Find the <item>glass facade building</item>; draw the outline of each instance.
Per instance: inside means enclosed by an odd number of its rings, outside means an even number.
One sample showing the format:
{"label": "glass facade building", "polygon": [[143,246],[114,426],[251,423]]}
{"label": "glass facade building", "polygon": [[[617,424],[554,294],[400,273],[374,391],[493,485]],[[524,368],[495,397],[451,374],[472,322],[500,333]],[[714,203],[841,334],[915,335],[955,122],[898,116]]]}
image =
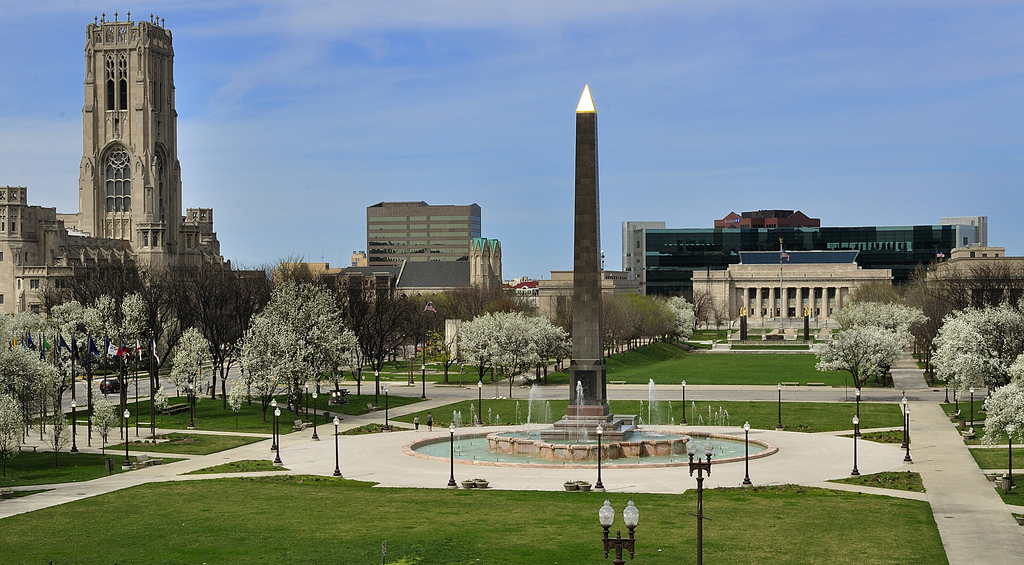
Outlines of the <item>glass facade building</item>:
{"label": "glass facade building", "polygon": [[740,263],[740,251],[779,251],[780,243],[785,251],[843,250],[859,250],[857,264],[864,269],[891,269],[895,283],[906,281],[919,265],[931,263],[941,254],[946,258],[959,242],[966,246],[974,243],[974,229],[961,230],[958,225],[922,225],[912,226],[839,227],[742,229],[724,228],[646,229],[644,260],[646,294],[672,296],[692,291],[692,275],[695,270],[726,270],[729,265]]}
{"label": "glass facade building", "polygon": [[367,253],[369,266],[399,265],[406,260],[413,262],[442,261],[469,261],[471,239],[481,237],[481,209],[477,204],[465,205],[431,205],[419,200],[419,202],[382,202],[367,208]]}

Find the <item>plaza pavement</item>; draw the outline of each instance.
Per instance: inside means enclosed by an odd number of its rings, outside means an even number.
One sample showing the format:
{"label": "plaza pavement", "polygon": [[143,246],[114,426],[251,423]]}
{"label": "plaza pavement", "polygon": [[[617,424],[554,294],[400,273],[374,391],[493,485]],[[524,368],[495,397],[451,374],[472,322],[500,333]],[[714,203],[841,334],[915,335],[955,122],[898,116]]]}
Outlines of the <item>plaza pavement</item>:
{"label": "plaza pavement", "polygon": [[[904,392],[911,401],[911,452],[914,463],[905,463],[899,445],[858,441],[858,470],[864,475],[885,471],[918,471],[921,475],[928,493],[915,493],[831,483],[826,481],[848,477],[853,466],[852,439],[839,437],[849,431],[811,434],[769,430],[751,430],[751,440],[763,440],[780,448],[777,454],[750,461],[750,477],[755,485],[796,484],[929,501],[951,565],[1017,563],[1024,554],[1024,532],[979,469],[938,403],[944,399],[943,389],[927,388],[918,368],[907,359],[892,370],[897,390],[864,389],[862,402],[898,402]],[[445,488],[450,472],[450,461],[415,458],[402,453],[403,445],[429,438],[448,439],[448,428],[436,428],[431,434],[422,423],[419,431],[338,437],[340,468],[345,478],[373,482],[382,487]],[[235,475],[183,475],[191,471],[230,461],[271,458],[269,435],[267,440],[205,456],[180,456],[184,461],[113,475],[82,483],[18,487],[22,489],[53,488],[48,492],[0,502],[0,518],[61,504],[149,482],[204,479]],[[542,468],[472,465],[456,462],[455,480],[483,477],[496,489],[558,491],[566,480],[596,480],[595,468]],[[685,466],[643,469],[603,468],[602,479],[609,493],[681,493],[696,486]],[[334,469],[335,451],[332,426],[319,425],[320,442],[311,441],[312,429],[281,436],[281,458],[289,473],[331,475]],[[778,400],[775,386],[739,386],[687,385],[687,400]],[[475,396],[475,387],[432,386],[430,400],[389,410],[392,416],[428,410]],[[784,387],[782,401],[850,402],[848,391],[828,387]],[[715,465],[704,485],[709,488],[740,485],[744,475],[743,460]],[[647,385],[608,385],[614,399],[647,399]],[[728,434],[742,440],[743,434],[739,427],[679,426],[680,431]],[[359,416],[346,416],[341,430],[384,420],[383,411]],[[537,390],[538,400],[562,398],[563,386]],[[418,386],[407,387],[393,381],[387,384],[393,393],[419,394]],[[657,386],[661,401],[680,392],[679,387]],[[527,393],[519,387],[515,391],[526,400]],[[176,457],[156,453],[153,457]],[[498,390],[507,394],[507,386]]]}

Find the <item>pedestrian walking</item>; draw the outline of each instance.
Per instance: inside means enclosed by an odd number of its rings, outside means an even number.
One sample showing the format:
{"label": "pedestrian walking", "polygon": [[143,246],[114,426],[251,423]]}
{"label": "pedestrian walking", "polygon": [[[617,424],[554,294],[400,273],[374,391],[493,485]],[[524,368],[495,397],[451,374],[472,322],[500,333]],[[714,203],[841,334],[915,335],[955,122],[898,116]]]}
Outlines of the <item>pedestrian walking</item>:
{"label": "pedestrian walking", "polygon": [[419,428],[419,417],[418,415],[414,417],[414,427],[417,432]]}
{"label": "pedestrian walking", "polygon": [[428,411],[427,420],[428,431],[432,431],[433,419],[432,414]]}

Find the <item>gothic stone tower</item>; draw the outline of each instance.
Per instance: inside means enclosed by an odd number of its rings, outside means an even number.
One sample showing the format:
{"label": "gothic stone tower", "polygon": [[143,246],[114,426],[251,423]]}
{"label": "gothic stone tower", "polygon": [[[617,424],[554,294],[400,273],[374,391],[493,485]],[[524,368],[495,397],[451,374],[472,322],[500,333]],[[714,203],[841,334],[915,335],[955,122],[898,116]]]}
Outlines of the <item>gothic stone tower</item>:
{"label": "gothic stone tower", "polygon": [[182,222],[180,172],[176,149],[176,113],[174,105],[172,34],[156,20],[148,22],[117,21],[116,13],[114,23],[103,19],[88,25],[85,48],[86,68],[83,116],[83,157],[81,162],[79,228],[95,237],[126,240],[140,263],[153,265],[168,264],[178,252],[180,226]]}

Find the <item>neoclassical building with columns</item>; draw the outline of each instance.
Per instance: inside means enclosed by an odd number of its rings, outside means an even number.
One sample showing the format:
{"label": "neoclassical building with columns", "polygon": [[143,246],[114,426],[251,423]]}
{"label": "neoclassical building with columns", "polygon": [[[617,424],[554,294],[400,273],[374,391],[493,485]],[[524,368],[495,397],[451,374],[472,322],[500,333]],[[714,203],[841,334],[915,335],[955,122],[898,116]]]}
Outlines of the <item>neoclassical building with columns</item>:
{"label": "neoclassical building with columns", "polygon": [[805,309],[813,320],[834,320],[834,313],[847,304],[857,288],[871,282],[891,282],[893,277],[891,269],[862,269],[856,262],[858,251],[834,251],[740,252],[740,263],[731,265],[725,270],[693,271],[693,288],[695,293],[705,292],[713,299],[715,306],[726,307],[730,321],[738,319],[743,308],[751,322],[776,321],[803,317]]}

